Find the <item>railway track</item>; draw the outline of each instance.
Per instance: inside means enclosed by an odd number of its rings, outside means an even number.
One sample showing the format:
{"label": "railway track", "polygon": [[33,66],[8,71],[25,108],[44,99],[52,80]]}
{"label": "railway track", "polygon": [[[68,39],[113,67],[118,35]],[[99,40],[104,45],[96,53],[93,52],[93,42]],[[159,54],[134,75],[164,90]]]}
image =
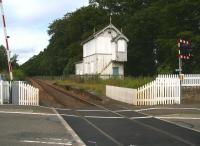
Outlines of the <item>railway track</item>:
{"label": "railway track", "polygon": [[65,108],[79,108],[87,106],[95,106],[95,104],[86,100],[87,99],[81,98],[81,97],[68,92],[67,91],[49,83],[45,81],[38,79],[31,79],[29,80],[33,83],[34,82],[38,84],[43,89],[45,93],[51,95],[52,98],[53,96],[54,101],[61,105]]}

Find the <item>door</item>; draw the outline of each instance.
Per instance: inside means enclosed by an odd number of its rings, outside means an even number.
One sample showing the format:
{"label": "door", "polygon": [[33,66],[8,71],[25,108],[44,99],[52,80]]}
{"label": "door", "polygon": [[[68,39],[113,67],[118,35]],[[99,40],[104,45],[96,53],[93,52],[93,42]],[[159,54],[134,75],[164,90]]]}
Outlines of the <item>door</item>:
{"label": "door", "polygon": [[119,67],[113,67],[113,76],[119,76]]}

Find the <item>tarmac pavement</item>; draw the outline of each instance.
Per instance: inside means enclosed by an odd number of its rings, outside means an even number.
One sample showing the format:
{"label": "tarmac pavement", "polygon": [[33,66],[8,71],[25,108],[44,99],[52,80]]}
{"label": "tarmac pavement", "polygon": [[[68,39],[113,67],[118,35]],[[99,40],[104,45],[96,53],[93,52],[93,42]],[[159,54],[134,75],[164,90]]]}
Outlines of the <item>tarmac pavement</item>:
{"label": "tarmac pavement", "polygon": [[[117,146],[115,145],[124,146],[200,146],[200,132],[192,129],[167,122],[154,115],[141,113],[145,111],[150,111],[150,109],[133,109],[128,109],[116,107],[112,108],[112,106],[109,111],[96,108],[75,110],[61,110],[57,109],[57,110],[81,138],[88,146]],[[153,114],[154,113],[171,113],[171,110],[163,112],[159,108],[154,110]],[[175,113],[184,109],[177,109],[173,111]],[[189,112],[198,114],[197,110]],[[163,114],[156,114],[160,116]],[[200,125],[199,121],[197,125]]]}
{"label": "tarmac pavement", "polygon": [[106,110],[98,107],[79,109],[56,109],[41,107],[20,106],[8,105],[2,105],[0,108],[0,145],[5,146],[32,146],[64,145],[80,146],[85,144],[88,146],[160,146],[196,146],[200,145],[200,119],[200,111],[199,106],[184,107],[183,105],[179,106],[159,107],[142,107],[126,106],[122,107],[116,106],[110,107]]}
{"label": "tarmac pavement", "polygon": [[0,106],[0,145],[5,146],[47,146],[51,145],[58,146],[60,145],[65,146],[78,146],[77,139],[74,138],[71,132],[67,130],[60,120],[60,119],[53,110],[46,108],[38,107],[18,106],[14,106],[8,105],[6,106]]}

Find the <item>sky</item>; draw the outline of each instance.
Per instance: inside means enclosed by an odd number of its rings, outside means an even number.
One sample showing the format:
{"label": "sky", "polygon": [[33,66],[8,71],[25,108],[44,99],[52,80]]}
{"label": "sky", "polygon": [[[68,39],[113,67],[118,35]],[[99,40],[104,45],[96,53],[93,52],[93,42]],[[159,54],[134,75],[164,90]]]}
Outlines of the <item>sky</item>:
{"label": "sky", "polygon": [[[36,55],[45,48],[47,47],[50,38],[47,33],[48,27],[54,20],[61,18],[68,12],[71,12],[83,6],[88,6],[88,0],[2,0],[4,8],[4,14],[6,19],[7,29],[8,36],[10,36],[9,40],[9,44],[11,53],[11,55],[16,54],[18,55],[18,64],[22,64],[34,55]],[[0,44],[3,44],[5,47],[5,43],[2,25],[2,21],[0,18]]]}

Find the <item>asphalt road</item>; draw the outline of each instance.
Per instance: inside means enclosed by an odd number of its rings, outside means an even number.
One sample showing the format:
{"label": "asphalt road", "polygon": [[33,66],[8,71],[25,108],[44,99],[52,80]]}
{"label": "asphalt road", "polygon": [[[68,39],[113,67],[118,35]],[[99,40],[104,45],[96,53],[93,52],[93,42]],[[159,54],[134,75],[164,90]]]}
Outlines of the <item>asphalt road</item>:
{"label": "asphalt road", "polygon": [[35,107],[13,106],[0,106],[0,146],[54,146],[58,146],[62,145],[63,146],[65,145],[70,146],[76,143],[70,132],[66,130],[57,116],[52,110],[45,108]]}
{"label": "asphalt road", "polygon": [[112,111],[106,111],[99,108],[94,108],[78,110],[57,110],[63,117],[67,122],[76,132],[85,143],[89,146],[115,146],[119,145],[128,146],[200,146],[200,132],[196,131],[175,125],[164,121],[135,111],[123,109],[124,108],[118,108],[114,107],[109,109]]}
{"label": "asphalt road", "polygon": [[[126,109],[121,107],[110,106],[109,110],[93,107],[81,109],[56,109],[57,111],[64,119],[75,131],[84,142],[89,146],[156,146],[200,146],[200,133],[197,129],[196,131],[169,123],[154,117],[162,117],[176,114],[176,116],[180,114],[183,116],[183,114],[189,115],[197,118],[194,120],[188,120],[193,122],[199,126],[200,124],[197,119],[200,111],[198,107],[195,111],[193,108],[179,108],[181,109],[173,108],[158,108],[142,109],[132,108]],[[62,145],[76,145],[76,141],[72,135],[71,131],[66,130],[63,124],[56,113],[52,109],[39,107],[9,106],[0,106],[0,145],[5,146],[27,146],[31,145],[35,146]],[[174,117],[170,116],[174,121]]]}

